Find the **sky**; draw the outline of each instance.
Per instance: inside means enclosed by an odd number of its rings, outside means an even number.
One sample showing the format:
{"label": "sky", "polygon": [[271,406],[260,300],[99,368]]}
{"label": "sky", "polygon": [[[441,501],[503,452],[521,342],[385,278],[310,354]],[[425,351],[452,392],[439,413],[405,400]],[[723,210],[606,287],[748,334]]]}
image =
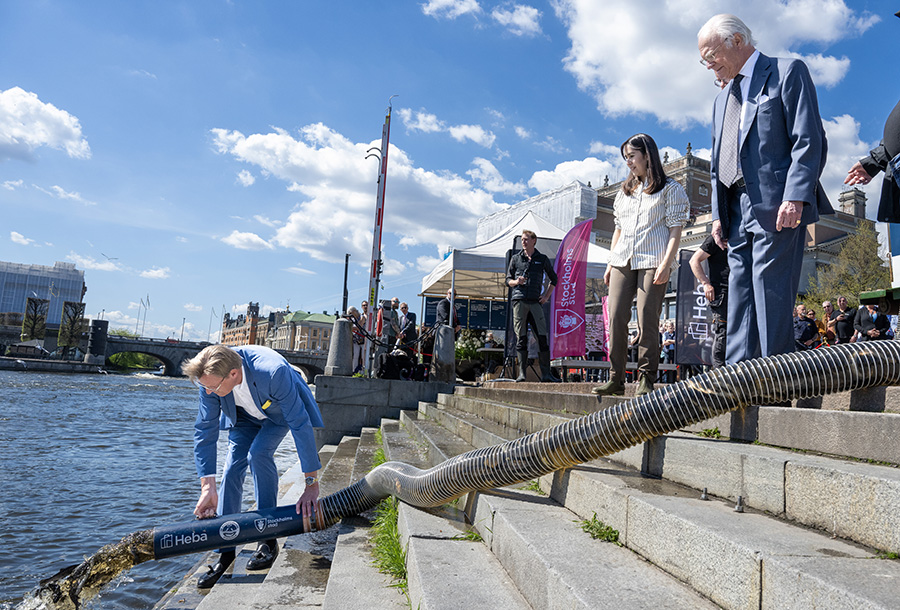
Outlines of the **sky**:
{"label": "sky", "polygon": [[[626,177],[618,146],[633,133],[647,132],[674,158],[691,143],[694,154],[708,157],[714,76],[699,63],[696,32],[712,15],[729,11],[747,22],[763,54],[804,58],[813,74],[830,149],[822,183],[835,205],[847,169],[880,142],[884,121],[900,95],[900,77],[890,60],[900,35],[896,1],[758,0],[752,2],[688,0],[553,0],[549,2],[468,0],[391,1],[94,0],[3,0],[0,9],[0,261],[52,265],[56,261],[72,262],[86,274],[86,316],[150,336],[214,341],[224,311],[236,316],[256,301],[263,313],[283,309],[333,313],[342,307],[345,253],[349,255],[349,303],[356,306],[367,295],[379,164],[366,152],[380,145],[385,113],[392,111],[384,219],[382,297],[398,297],[419,312],[421,280],[451,248],[474,246],[477,218],[575,180],[597,184]],[[869,218],[875,218],[881,176],[866,189]]]}

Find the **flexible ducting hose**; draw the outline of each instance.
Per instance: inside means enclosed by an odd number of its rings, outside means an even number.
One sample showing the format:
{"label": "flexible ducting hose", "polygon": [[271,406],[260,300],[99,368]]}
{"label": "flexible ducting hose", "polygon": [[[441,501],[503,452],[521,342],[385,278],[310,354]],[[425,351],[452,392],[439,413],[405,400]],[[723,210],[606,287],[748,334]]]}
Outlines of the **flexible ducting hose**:
{"label": "flexible ducting hose", "polygon": [[[109,545],[85,562],[82,567],[104,553],[126,555],[132,565],[140,562],[323,529],[345,517],[370,509],[390,494],[409,504],[421,507],[439,506],[463,494],[528,481],[551,472],[618,452],[647,440],[733,410],[755,404],[775,404],[790,400],[881,385],[900,384],[900,341],[883,340],[855,343],[764,358],[719,368],[612,407],[505,443],[461,454],[425,471],[396,461],[380,465],[355,484],[319,500],[315,524],[303,523],[293,505],[166,526],[133,534],[117,545]],[[54,598],[69,596],[79,584],[55,585]]]}

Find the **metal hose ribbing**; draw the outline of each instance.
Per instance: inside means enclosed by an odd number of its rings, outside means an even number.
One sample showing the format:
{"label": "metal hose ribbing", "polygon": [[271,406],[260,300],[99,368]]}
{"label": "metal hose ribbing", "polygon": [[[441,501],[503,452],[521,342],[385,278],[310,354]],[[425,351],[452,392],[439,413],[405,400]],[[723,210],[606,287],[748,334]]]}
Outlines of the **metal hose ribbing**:
{"label": "metal hose ribbing", "polygon": [[332,524],[343,517],[367,510],[389,495],[421,508],[438,506],[468,492],[515,484],[626,449],[649,439],[751,404],[769,404],[880,385],[900,384],[900,341],[869,341],[763,358],[722,367],[601,411],[495,446],[474,450],[454,457],[428,470],[423,470],[398,462],[388,462],[374,469],[358,482],[320,500],[319,526]]}

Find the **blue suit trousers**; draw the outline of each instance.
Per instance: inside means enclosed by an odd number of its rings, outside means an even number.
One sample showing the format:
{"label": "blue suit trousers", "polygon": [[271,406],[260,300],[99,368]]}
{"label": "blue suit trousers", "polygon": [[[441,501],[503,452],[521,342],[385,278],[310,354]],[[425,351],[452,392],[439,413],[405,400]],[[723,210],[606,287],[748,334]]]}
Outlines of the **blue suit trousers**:
{"label": "blue suit trousers", "polygon": [[[271,508],[277,505],[278,474],[274,459],[274,453],[288,432],[288,426],[275,424],[271,419],[259,420],[250,416],[241,408],[237,408],[237,421],[235,426],[229,430],[229,443],[220,492],[218,509],[219,515],[231,514],[241,512],[244,480],[249,465],[253,479],[257,508]],[[232,549],[220,549],[226,551]]]}
{"label": "blue suit trousers", "polygon": [[795,348],[792,314],[799,284],[806,227],[784,228],[779,232],[762,229],[746,191],[738,189],[729,194],[729,209],[728,260],[730,268],[728,302],[726,361],[730,364],[764,356],[793,352]]}

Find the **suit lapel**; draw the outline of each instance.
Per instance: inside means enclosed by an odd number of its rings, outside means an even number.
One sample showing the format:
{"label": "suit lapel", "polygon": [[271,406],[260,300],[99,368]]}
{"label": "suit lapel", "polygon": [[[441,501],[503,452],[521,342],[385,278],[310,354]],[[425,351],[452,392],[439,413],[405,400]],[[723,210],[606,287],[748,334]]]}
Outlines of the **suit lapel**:
{"label": "suit lapel", "polygon": [[743,146],[745,140],[756,119],[759,106],[759,98],[772,70],[771,62],[771,58],[760,53],[753,71],[748,91],[745,107],[746,114],[743,122],[740,141],[740,146]]}

